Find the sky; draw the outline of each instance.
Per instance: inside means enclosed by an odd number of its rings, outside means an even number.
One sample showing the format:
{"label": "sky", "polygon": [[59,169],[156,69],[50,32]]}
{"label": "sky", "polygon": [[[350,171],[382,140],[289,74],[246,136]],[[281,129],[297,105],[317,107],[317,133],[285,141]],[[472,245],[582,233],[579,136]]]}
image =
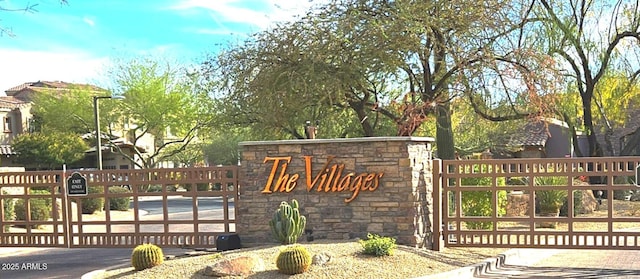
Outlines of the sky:
{"label": "sky", "polygon": [[0,95],[4,95],[5,90],[23,83],[41,80],[92,84],[102,86],[109,83],[105,75],[114,62],[139,57],[154,57],[186,64],[199,63],[208,54],[215,53],[225,46],[240,43],[251,34],[265,29],[277,22],[294,20],[297,15],[301,15],[313,5],[310,0],[72,0],[68,0],[68,5],[63,5],[57,0],[0,0],[0,9],[23,9],[27,6],[37,4],[32,12],[16,11],[0,11],[0,27],[10,29],[14,36],[3,34],[0,38]]}

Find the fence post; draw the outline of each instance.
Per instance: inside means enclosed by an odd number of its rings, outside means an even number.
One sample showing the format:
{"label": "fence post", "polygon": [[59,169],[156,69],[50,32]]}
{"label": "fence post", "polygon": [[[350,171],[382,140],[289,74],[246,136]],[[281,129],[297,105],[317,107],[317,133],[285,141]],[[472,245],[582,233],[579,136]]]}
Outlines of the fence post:
{"label": "fence post", "polygon": [[441,192],[442,182],[442,160],[438,159],[433,159],[432,164],[432,173],[433,201],[433,215],[432,232],[433,230],[432,239],[432,250],[436,251],[440,251],[444,245],[442,234],[442,225],[443,227],[442,218],[442,196]]}
{"label": "fence post", "polygon": [[70,223],[71,218],[73,214],[72,205],[68,197],[67,188],[66,165],[64,163],[60,181],[62,194],[61,201],[62,212],[61,217],[64,218],[63,225],[64,223],[64,233],[65,237],[64,237],[66,244],[66,248],[71,248],[71,231],[72,229]]}

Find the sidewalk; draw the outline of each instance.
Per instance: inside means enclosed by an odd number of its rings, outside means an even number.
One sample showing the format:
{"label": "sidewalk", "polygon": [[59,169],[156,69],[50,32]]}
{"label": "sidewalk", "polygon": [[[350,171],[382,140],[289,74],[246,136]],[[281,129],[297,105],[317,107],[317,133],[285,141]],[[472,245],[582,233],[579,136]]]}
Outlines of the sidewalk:
{"label": "sidewalk", "polygon": [[640,278],[640,250],[600,250],[558,249],[514,249],[521,252],[517,255],[507,256],[504,263],[476,274],[473,278],[595,278]]}

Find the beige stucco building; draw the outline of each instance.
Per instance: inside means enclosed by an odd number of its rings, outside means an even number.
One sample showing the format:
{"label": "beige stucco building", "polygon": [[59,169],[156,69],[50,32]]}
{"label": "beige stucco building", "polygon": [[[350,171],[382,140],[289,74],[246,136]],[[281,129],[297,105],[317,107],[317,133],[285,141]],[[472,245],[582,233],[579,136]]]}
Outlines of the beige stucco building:
{"label": "beige stucco building", "polygon": [[[24,83],[6,90],[6,96],[0,96],[0,116],[3,122],[3,132],[0,136],[0,167],[10,167],[21,166],[29,170],[30,166],[22,166],[14,162],[15,154],[11,147],[12,140],[19,135],[33,130],[32,99],[38,93],[55,91],[63,94],[73,89],[78,89],[94,91],[98,94],[108,95],[107,90],[91,85],[70,83],[58,81],[38,81]],[[133,158],[136,158],[133,151],[135,147],[144,154],[149,150],[155,150],[154,139],[151,135],[146,135],[141,139],[137,141],[137,146],[134,146],[129,138],[130,133],[125,129],[116,127],[111,127],[112,134],[110,135],[111,143],[117,146]],[[133,163],[108,144],[109,140],[102,140],[103,169],[131,169],[136,167]],[[94,141],[95,135],[91,134],[85,137],[91,147],[86,153],[85,159],[77,163],[72,167],[93,168],[97,167],[97,150]],[[101,125],[110,125],[108,122]]]}

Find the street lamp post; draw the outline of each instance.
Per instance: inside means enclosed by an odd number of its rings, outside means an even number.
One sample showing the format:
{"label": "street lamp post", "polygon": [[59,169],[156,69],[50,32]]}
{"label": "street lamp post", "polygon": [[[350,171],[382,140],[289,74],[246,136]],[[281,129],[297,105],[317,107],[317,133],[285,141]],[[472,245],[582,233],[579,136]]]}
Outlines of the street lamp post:
{"label": "street lamp post", "polygon": [[99,106],[98,99],[123,99],[123,96],[93,96],[94,116],[95,120],[96,138],[97,163],[98,170],[102,170],[102,148],[101,137],[99,117]]}

